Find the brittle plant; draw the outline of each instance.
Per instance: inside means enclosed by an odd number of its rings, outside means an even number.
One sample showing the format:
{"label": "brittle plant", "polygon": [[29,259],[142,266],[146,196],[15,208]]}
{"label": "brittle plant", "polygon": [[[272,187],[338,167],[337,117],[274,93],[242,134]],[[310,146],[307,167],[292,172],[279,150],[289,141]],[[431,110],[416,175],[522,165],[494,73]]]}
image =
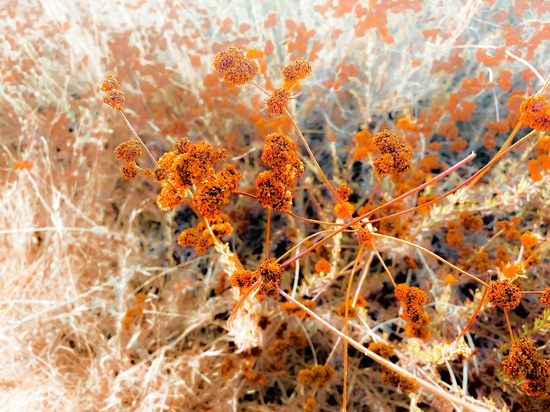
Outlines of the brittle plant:
{"label": "brittle plant", "polygon": [[108,410],[286,410],[293,411],[376,410],[499,411],[547,410],[550,393],[550,371],[546,341],[549,313],[547,208],[550,161],[550,126],[547,7],[543,2],[469,1],[442,6],[436,2],[232,2],[219,14],[214,3],[101,2],[87,5],[47,1],[26,14],[18,3],[4,11],[6,65],[0,98],[4,176],[2,235],[5,261],[2,341],[6,359],[2,387],[7,409]]}

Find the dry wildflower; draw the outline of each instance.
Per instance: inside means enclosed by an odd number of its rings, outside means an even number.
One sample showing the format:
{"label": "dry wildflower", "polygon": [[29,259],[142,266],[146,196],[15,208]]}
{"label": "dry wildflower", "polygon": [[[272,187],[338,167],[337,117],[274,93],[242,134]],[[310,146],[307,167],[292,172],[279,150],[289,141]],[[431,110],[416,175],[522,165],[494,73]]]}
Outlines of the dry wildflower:
{"label": "dry wildflower", "polygon": [[110,74],[106,76],[106,77],[103,81],[101,86],[101,90],[105,92],[110,92],[115,90],[119,90],[120,86],[114,75]]}
{"label": "dry wildflower", "polygon": [[224,80],[230,84],[237,85],[243,85],[253,80],[259,69],[257,63],[246,58],[244,53],[238,47],[232,46],[218,53],[214,56],[213,67],[224,76]]}
{"label": "dry wildflower", "polygon": [[368,230],[363,228],[360,228],[357,232],[358,239],[360,244],[366,243],[367,244],[372,242],[374,238],[373,234]]}
{"label": "dry wildflower", "polygon": [[541,304],[545,305],[550,306],[550,287],[547,287],[544,292],[541,296],[540,301]]}
{"label": "dry wildflower", "polygon": [[303,58],[298,58],[292,63],[285,67],[282,72],[285,82],[289,83],[293,83],[299,80],[304,79],[312,74],[312,70],[311,63],[307,60]]}
{"label": "dry wildflower", "polygon": [[[305,319],[305,318],[309,317],[308,313],[301,308],[297,305],[291,302],[286,302],[281,305],[282,310],[289,315],[294,315],[301,319]],[[300,303],[301,303],[309,309],[312,310],[316,307],[316,302],[312,300],[300,299]]]}
{"label": "dry wildflower", "polygon": [[416,287],[410,287],[406,284],[398,284],[395,289],[394,293],[397,299],[401,301],[405,306],[420,306],[425,304],[428,302],[428,298],[425,292],[420,289]]}
{"label": "dry wildflower", "polygon": [[196,246],[199,240],[199,231],[195,228],[189,228],[184,230],[178,235],[177,241],[180,245],[184,247],[189,246],[193,247]]}
{"label": "dry wildflower", "polygon": [[187,137],[185,137],[177,140],[173,145],[173,152],[176,154],[184,154],[188,152],[192,144]]}
{"label": "dry wildflower", "polygon": [[113,90],[107,95],[103,98],[104,103],[111,107],[120,111],[122,111],[124,107],[125,103],[125,97],[123,93],[117,90]]}
{"label": "dry wildflower", "polygon": [[502,363],[503,370],[507,377],[513,380],[519,380],[525,378],[527,374],[531,372],[537,359],[537,349],[533,342],[524,337],[522,337],[514,343],[511,348],[509,357],[505,360]]}
{"label": "dry wildflower", "polygon": [[331,266],[329,262],[326,259],[322,258],[316,263],[314,267],[315,271],[319,273],[324,272],[325,274],[330,272],[331,268]]}
{"label": "dry wildflower", "polygon": [[483,251],[478,253],[477,253],[475,257],[476,270],[480,273],[486,273],[489,269],[491,266],[491,262],[489,258],[489,254],[487,252]]}
{"label": "dry wildflower", "polygon": [[428,314],[423,313],[420,322],[408,322],[405,332],[407,336],[420,339],[424,341],[428,340],[431,335],[431,331],[428,328],[429,323],[430,319]]}
{"label": "dry wildflower", "polygon": [[308,345],[307,339],[304,333],[299,330],[295,329],[291,329],[290,331],[289,329],[288,341],[291,347],[295,349],[302,349],[307,347]]}
{"label": "dry wildflower", "polygon": [[520,106],[520,122],[526,124],[533,129],[536,130],[545,132],[550,130],[550,106],[544,96],[529,96],[524,98]]}
{"label": "dry wildflower", "polygon": [[258,200],[263,207],[270,207],[275,210],[280,211],[289,211],[292,204],[292,197],[289,191],[287,191],[285,186],[273,171],[266,171],[259,174],[256,181],[256,186],[258,190],[257,197]]}
{"label": "dry wildflower", "polygon": [[531,231],[525,231],[521,236],[520,240],[523,247],[528,250],[536,246],[542,241],[542,237],[539,235]]}
{"label": "dry wildflower", "polygon": [[470,230],[475,231],[480,230],[483,226],[483,221],[481,217],[476,215],[469,211],[463,211],[459,213],[459,219],[458,224],[463,227]]}
{"label": "dry wildflower", "polygon": [[522,390],[530,396],[537,397],[544,397],[546,398],[550,396],[550,361],[546,360],[536,360],[533,364],[533,370],[527,374],[527,378],[522,386]]}
{"label": "dry wildflower", "polygon": [[412,164],[413,152],[411,147],[407,144],[400,141],[396,134],[388,130],[386,130],[374,134],[374,143],[380,154],[373,164],[375,171],[380,178],[388,174],[402,174],[412,170]]}
{"label": "dry wildflower", "polygon": [[142,154],[142,149],[141,144],[135,140],[131,140],[126,142],[121,143],[115,150],[115,156],[117,160],[127,162],[133,162],[136,158]]}
{"label": "dry wildflower", "polygon": [[336,191],[336,193],[340,201],[346,202],[349,198],[351,194],[351,190],[345,183],[339,187]]}
{"label": "dry wildflower", "polygon": [[339,203],[334,206],[334,212],[337,217],[341,219],[344,219],[348,217],[353,213],[354,209],[354,207],[352,203],[348,202],[343,202],[343,204]]}
{"label": "dry wildflower", "polygon": [[269,316],[268,316],[264,314],[261,314],[258,320],[258,325],[262,330],[266,330],[267,328],[272,322]]}
{"label": "dry wildflower", "polygon": [[464,236],[461,231],[457,228],[454,222],[450,222],[448,231],[446,235],[446,240],[450,247],[455,248],[455,249],[461,246],[464,240]]}
{"label": "dry wildflower", "polygon": [[231,275],[230,281],[232,286],[239,288],[241,292],[245,292],[249,288],[257,281],[259,277],[257,273],[249,270],[238,270]]}
{"label": "dry wildflower", "polygon": [[232,371],[237,370],[238,366],[233,358],[234,357],[229,356],[224,359],[224,360],[220,366],[219,371],[220,376],[221,376],[227,380],[230,376]]}
{"label": "dry wildflower", "polygon": [[272,296],[276,294],[275,288],[279,286],[283,274],[283,270],[280,264],[278,264],[274,258],[267,259],[259,266],[258,271],[259,276],[262,278],[262,286],[258,292],[258,296]]}
{"label": "dry wildflower", "polygon": [[492,283],[489,287],[488,296],[488,301],[495,306],[503,308],[508,310],[512,310],[516,308],[520,304],[521,300],[521,296],[520,289],[516,285],[506,280],[504,281],[496,281]]}
{"label": "dry wildflower", "polygon": [[157,204],[161,210],[166,211],[171,210],[180,205],[184,201],[184,197],[180,194],[178,190],[173,187],[172,185],[167,182],[163,181],[161,191],[157,197]]}
{"label": "dry wildflower", "polygon": [[272,116],[275,115],[281,115],[283,114],[289,99],[290,95],[286,89],[282,88],[278,88],[273,91],[271,95],[267,100],[268,114]]}
{"label": "dry wildflower", "polygon": [[384,342],[373,342],[369,345],[368,349],[373,352],[385,359],[389,360],[394,354],[394,347],[391,345]]}
{"label": "dry wildflower", "polygon": [[196,253],[200,255],[205,254],[207,249],[214,243],[214,238],[210,232],[206,231],[204,231],[201,235],[196,246]]}
{"label": "dry wildflower", "polygon": [[295,143],[286,135],[279,133],[272,133],[266,136],[262,153],[262,160],[269,165],[285,186],[293,186],[298,179],[304,174],[304,164],[298,157],[296,153],[297,147]]}
{"label": "dry wildflower", "polygon": [[132,180],[137,178],[139,174],[139,171],[134,163],[127,163],[120,167],[120,172],[124,178],[128,180]]}
{"label": "dry wildflower", "polygon": [[287,340],[281,339],[276,339],[271,347],[269,347],[267,351],[270,356],[275,357],[280,357],[289,349],[291,345],[290,344]]}
{"label": "dry wildflower", "polygon": [[299,381],[304,385],[308,385],[312,386],[317,385],[321,388],[331,381],[334,376],[334,369],[328,365],[322,366],[309,366],[305,369],[299,371],[298,376]]}
{"label": "dry wildflower", "polygon": [[315,412],[316,404],[316,402],[314,398],[308,398],[304,406],[303,412]]}

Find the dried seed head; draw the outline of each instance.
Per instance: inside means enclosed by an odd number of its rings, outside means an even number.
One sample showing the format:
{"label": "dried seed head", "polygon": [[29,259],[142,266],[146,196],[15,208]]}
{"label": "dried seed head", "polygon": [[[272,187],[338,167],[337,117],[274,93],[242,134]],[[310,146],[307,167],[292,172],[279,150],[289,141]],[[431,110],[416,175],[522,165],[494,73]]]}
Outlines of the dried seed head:
{"label": "dried seed head", "polygon": [[163,181],[161,191],[157,197],[157,204],[161,210],[166,211],[171,210],[180,205],[184,201],[184,197],[170,184],[167,182]]}
{"label": "dried seed head", "polygon": [[519,306],[521,299],[521,293],[519,288],[514,284],[506,280],[502,281],[498,281],[494,282],[489,286],[488,297],[488,301],[495,306],[503,308],[503,309],[512,310]]}
{"label": "dried seed head", "polygon": [[536,130],[545,132],[550,130],[550,106],[544,96],[531,96],[524,98],[520,106],[520,122],[526,124],[533,129]]}
{"label": "dried seed head", "polygon": [[302,349],[307,347],[308,343],[305,334],[301,331],[296,329],[293,329],[289,330],[289,336],[288,340],[291,347],[295,349]]}
{"label": "dried seed head", "polygon": [[289,83],[293,83],[299,80],[304,79],[312,74],[311,63],[307,60],[303,58],[298,58],[292,63],[284,68],[282,72],[285,82]]}
{"label": "dried seed head", "polygon": [[394,354],[394,348],[392,345],[382,342],[373,342],[369,345],[368,349],[373,352],[385,359],[389,360]]}
{"label": "dried seed head", "polygon": [[134,163],[127,163],[120,167],[120,171],[123,177],[128,180],[132,180],[137,178],[139,174],[139,171]]}
{"label": "dried seed head", "polygon": [[379,177],[389,174],[402,174],[412,170],[412,163],[413,153],[412,148],[408,144],[401,142],[395,133],[388,130],[385,130],[374,134],[374,143],[380,153],[380,154],[373,164],[375,170]]}
{"label": "dried seed head", "polygon": [[136,158],[142,154],[142,149],[141,144],[135,140],[131,140],[126,142],[121,143],[115,150],[115,156],[117,160],[127,162],[133,162]]}
{"label": "dried seed head", "polygon": [[314,398],[308,398],[304,406],[303,412],[315,412],[316,408],[316,402]]}
{"label": "dried seed head", "polygon": [[331,381],[334,376],[334,369],[328,365],[322,366],[309,366],[305,369],[299,371],[298,376],[299,381],[304,385],[310,385],[312,386],[317,385],[321,388]]}
{"label": "dried seed head", "polygon": [[271,347],[269,347],[267,351],[270,356],[275,357],[280,357],[290,348],[290,344],[287,340],[281,339],[276,339]]}
{"label": "dried seed head", "polygon": [[110,74],[105,77],[102,83],[101,90],[105,92],[110,92],[115,90],[119,90],[120,86],[114,75]]}
{"label": "dried seed head", "polygon": [[285,186],[273,171],[266,171],[259,174],[256,181],[256,186],[258,191],[257,198],[260,203],[264,207],[270,207],[275,210],[280,211],[289,211],[292,204],[292,197],[289,191],[287,191]]}
{"label": "dried seed head", "polygon": [[459,213],[459,225],[473,231],[479,231],[483,226],[483,221],[481,217],[476,215],[469,211],[463,211]]}
{"label": "dried seed head", "polygon": [[109,105],[111,107],[120,111],[122,111],[124,107],[125,103],[125,97],[123,93],[117,90],[114,90],[109,92],[109,94],[105,96],[103,100],[105,104]]}
{"label": "dried seed head", "polygon": [[192,247],[196,246],[199,240],[199,231],[195,228],[189,228],[187,229],[182,231],[179,235],[177,239],[177,241],[180,245],[184,247],[188,246],[192,246]]}
{"label": "dried seed head", "polygon": [[542,240],[542,236],[539,235],[531,231],[525,231],[521,236],[520,240],[523,247],[528,250],[538,245]]}
{"label": "dried seed head", "polygon": [[234,46],[232,46],[227,49],[220,52],[215,55],[213,65],[217,71],[224,75],[224,80],[229,83],[235,85],[243,85],[253,80],[259,69],[258,65],[253,61],[247,59],[242,51]]}
{"label": "dried seed head", "polygon": [[272,116],[275,115],[281,115],[283,114],[289,99],[290,94],[285,88],[280,88],[273,91],[271,95],[267,100],[268,113]]}
{"label": "dried seed head", "polygon": [[345,183],[339,187],[336,191],[336,193],[339,199],[340,200],[344,202],[348,201],[349,198],[351,194],[351,190]]}
{"label": "dried seed head", "polygon": [[259,277],[257,273],[249,270],[240,270],[233,273],[230,280],[233,287],[237,287],[237,288],[241,289],[241,292],[245,292],[249,288],[257,281]]}
{"label": "dried seed head", "polygon": [[544,292],[541,296],[540,301],[541,304],[545,305],[550,306],[550,287],[547,287]]}

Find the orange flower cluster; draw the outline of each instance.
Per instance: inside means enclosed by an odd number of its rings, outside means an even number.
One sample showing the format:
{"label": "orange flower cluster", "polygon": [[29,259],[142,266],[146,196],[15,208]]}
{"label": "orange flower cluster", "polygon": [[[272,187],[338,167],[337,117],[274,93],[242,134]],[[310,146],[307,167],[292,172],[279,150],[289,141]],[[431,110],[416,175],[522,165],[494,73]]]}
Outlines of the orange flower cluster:
{"label": "orange flower cluster", "polygon": [[385,130],[374,134],[374,144],[377,148],[380,154],[373,164],[374,170],[380,178],[389,174],[403,174],[412,170],[412,164],[413,152],[411,146],[400,141],[396,134],[388,130]]}
{"label": "orange flower cluster", "polygon": [[287,136],[280,133],[271,133],[266,137],[262,153],[262,160],[273,169],[259,174],[256,181],[256,186],[258,190],[257,197],[262,206],[271,208],[280,211],[288,211],[292,203],[292,196],[288,188],[294,185],[304,172],[304,163],[296,156],[297,145]]}
{"label": "orange flower cluster", "polygon": [[257,281],[261,278],[262,282],[257,295],[258,297],[267,296],[275,296],[277,292],[275,287],[279,286],[282,276],[283,270],[273,257],[264,261],[258,268],[258,270],[254,272],[247,270],[241,270],[234,272],[231,278],[231,282],[232,286],[237,287],[244,293]]}
{"label": "orange flower cluster", "polygon": [[346,202],[349,198],[351,194],[351,190],[345,183],[339,187],[336,191],[336,195],[338,196],[338,199],[344,202]]}
{"label": "orange flower cluster", "polygon": [[284,68],[282,72],[285,82],[291,84],[310,76],[312,74],[312,70],[311,63],[307,60],[303,58],[298,58],[292,63]]}
{"label": "orange flower cluster", "polygon": [[135,160],[138,156],[142,154],[142,149],[141,145],[138,141],[133,140],[121,143],[115,150],[115,155],[116,159],[120,161],[124,161],[126,163],[119,169],[123,177],[128,180],[132,180],[136,178],[139,174],[139,170],[135,164]]}
{"label": "orange flower cluster", "polygon": [[281,115],[283,114],[289,99],[290,93],[284,88],[275,89],[267,100],[268,114],[272,116],[275,115]]}
{"label": "orange flower cluster", "polygon": [[483,226],[483,221],[481,217],[476,215],[469,211],[463,211],[459,213],[459,219],[458,224],[463,227],[470,230],[475,231],[479,231]]}
{"label": "orange flower cluster", "polygon": [[177,238],[177,242],[184,247],[196,247],[196,254],[204,254],[209,246],[213,245],[214,241],[212,234],[217,238],[229,236],[233,233],[233,228],[229,221],[229,217],[224,214],[220,214],[209,220],[210,230],[209,230],[204,222],[200,222],[196,228],[189,228],[182,231]]}
{"label": "orange flower cluster", "polygon": [[464,240],[464,236],[457,226],[456,223],[451,221],[448,225],[448,231],[446,236],[446,240],[450,247],[455,248],[455,249],[459,248],[462,244]]}
{"label": "orange flower cluster", "polygon": [[522,337],[513,344],[508,358],[502,362],[503,371],[508,378],[512,380],[520,380],[525,379],[522,388],[529,396],[535,396],[547,398],[550,394],[550,361],[537,359],[537,349],[533,342],[524,337]]}
{"label": "orange flower cluster", "polygon": [[[286,302],[281,305],[281,309],[288,315],[294,315],[301,319],[305,319],[305,318],[309,317],[309,314],[297,305],[291,302]],[[299,301],[305,306],[312,311],[316,306],[316,302],[312,300],[300,299]]]}
{"label": "orange flower cluster", "polygon": [[290,348],[290,344],[287,340],[283,339],[276,339],[273,344],[273,345],[269,347],[267,351],[270,356],[275,357],[282,357],[286,351]]}
{"label": "orange flower cluster", "polygon": [[550,287],[547,287],[544,292],[541,296],[540,301],[541,304],[545,305],[550,306]]}
{"label": "orange flower cluster", "polygon": [[550,131],[550,105],[547,101],[544,96],[529,96],[524,98],[520,106],[520,121],[535,130],[546,132],[546,131]]}
{"label": "orange flower cluster", "polygon": [[298,376],[299,381],[304,385],[317,386],[322,389],[326,384],[330,382],[334,376],[334,369],[328,365],[324,365],[322,366],[308,366],[304,369],[299,371]]}
{"label": "orange flower cluster", "polygon": [[[418,391],[418,386],[415,381],[396,372],[382,365],[382,381],[384,384],[399,388],[406,394],[414,393]],[[394,353],[394,347],[388,344],[381,342],[374,342],[369,345],[368,349],[385,359],[390,360]]]}
{"label": "orange flower cluster", "polygon": [[304,333],[299,330],[295,329],[290,329],[288,335],[288,340],[291,347],[298,350],[298,349],[302,349],[307,347],[308,345],[307,339]]}
{"label": "orange flower cluster", "polygon": [[422,311],[421,306],[426,304],[428,302],[428,298],[425,292],[418,288],[409,286],[405,284],[399,284],[395,289],[395,296],[401,302],[404,312],[400,317],[407,322],[406,333],[408,336],[418,338],[425,341],[431,336],[431,332],[428,328],[430,319],[428,314]]}
{"label": "orange flower cluster", "polygon": [[506,280],[502,281],[496,281],[492,283],[489,287],[488,296],[488,301],[495,306],[503,308],[503,309],[512,310],[519,306],[521,299],[521,293],[519,287],[512,283]]}
{"label": "orange flower cluster", "polygon": [[221,212],[221,208],[229,202],[229,197],[236,189],[241,176],[234,165],[226,164],[222,171],[216,173],[215,166],[226,157],[226,149],[217,149],[202,141],[196,144],[191,143],[186,137],[175,142],[173,150],[164,154],[158,161],[159,167],[155,172],[155,176],[161,183],[162,189],[157,199],[158,206],[163,210],[170,210],[183,202],[185,192],[194,185],[198,188],[193,195],[193,201],[199,212],[208,219],[216,218]]}
{"label": "orange flower cluster", "polygon": [[230,46],[230,47],[216,54],[214,57],[213,67],[224,76],[224,80],[228,83],[234,85],[243,85],[253,80],[258,72],[259,68],[256,62],[247,59],[243,51],[234,46]]}
{"label": "orange flower cluster", "polygon": [[114,75],[108,74],[102,83],[101,90],[108,93],[103,99],[104,103],[117,110],[122,111],[124,107],[125,101],[125,96],[120,90],[119,92],[120,86]]}

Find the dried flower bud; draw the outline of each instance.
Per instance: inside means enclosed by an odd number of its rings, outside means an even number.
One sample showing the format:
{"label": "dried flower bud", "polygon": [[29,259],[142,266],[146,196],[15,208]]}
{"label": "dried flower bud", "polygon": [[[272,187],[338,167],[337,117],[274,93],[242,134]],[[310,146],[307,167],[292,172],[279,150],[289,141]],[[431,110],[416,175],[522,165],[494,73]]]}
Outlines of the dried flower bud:
{"label": "dried flower bud", "polygon": [[521,294],[520,290],[516,285],[509,282],[506,280],[504,281],[498,281],[494,282],[489,286],[488,297],[488,301],[492,304],[503,309],[512,310],[519,306],[521,301]]}
{"label": "dried flower bud", "polygon": [[215,55],[213,65],[218,72],[224,75],[224,80],[229,83],[235,85],[243,85],[253,80],[259,69],[258,65],[254,61],[248,60],[240,49],[234,46],[232,46],[227,49],[220,52]]}
{"label": "dried flower bud", "polygon": [[132,180],[137,178],[139,174],[139,171],[134,163],[127,163],[120,167],[120,172],[124,178],[128,180]]}
{"label": "dried flower bud", "polygon": [[533,129],[536,130],[545,132],[550,130],[550,106],[544,96],[531,96],[524,98],[520,106],[520,122],[526,124]]}
{"label": "dried flower bud", "polygon": [[290,95],[288,91],[284,88],[280,88],[273,91],[271,95],[267,100],[268,113],[272,116],[275,115],[281,115],[283,114],[289,99]]}
{"label": "dried flower bud", "polygon": [[141,144],[135,140],[131,140],[126,142],[121,143],[115,150],[115,156],[117,160],[127,162],[133,162],[136,158],[142,154],[142,149]]}
{"label": "dried flower bud", "polygon": [[125,97],[123,93],[117,90],[113,90],[107,95],[103,98],[104,103],[117,110],[122,111],[124,107],[125,103]]}
{"label": "dried flower bud", "polygon": [[192,247],[196,246],[199,240],[199,232],[197,229],[193,228],[189,228],[184,230],[178,235],[177,241],[180,245],[184,247],[188,246],[192,246]]}
{"label": "dried flower bud", "polygon": [[102,83],[101,90],[105,92],[110,92],[116,90],[117,90],[121,87],[115,77],[111,74],[108,74]]}
{"label": "dried flower bud", "polygon": [[304,79],[312,74],[312,70],[311,63],[307,60],[303,58],[298,58],[292,63],[285,67],[282,72],[285,82],[292,83],[302,79]]}

